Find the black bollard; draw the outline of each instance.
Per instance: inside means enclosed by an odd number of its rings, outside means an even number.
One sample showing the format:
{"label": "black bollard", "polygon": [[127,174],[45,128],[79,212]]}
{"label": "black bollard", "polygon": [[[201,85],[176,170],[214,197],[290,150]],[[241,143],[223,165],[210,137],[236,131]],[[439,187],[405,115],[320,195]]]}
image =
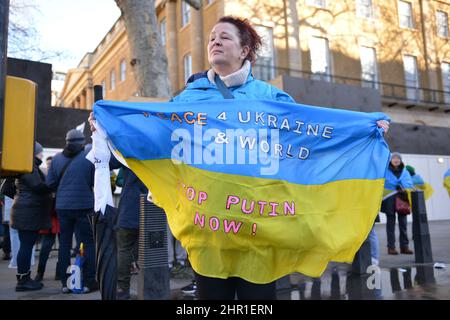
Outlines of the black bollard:
{"label": "black bollard", "polygon": [[363,243],[358,251],[355,256],[354,260],[352,264],[352,273],[355,274],[359,275],[363,275],[367,273],[367,268],[372,264],[371,253],[371,248],[369,238],[367,238]]}
{"label": "black bollard", "polygon": [[140,214],[139,237],[139,263],[140,269],[138,283],[138,300],[157,300],[170,299],[170,277],[168,264],[167,220],[164,211],[160,208],[147,200],[147,195],[140,195]]}
{"label": "black bollard", "polygon": [[431,242],[430,237],[428,225],[426,207],[425,203],[424,194],[422,190],[411,192],[412,207],[413,227],[412,229],[415,253],[415,263],[429,263],[433,262]]}
{"label": "black bollard", "polygon": [[330,299],[336,300],[340,300],[341,298],[341,296],[340,279],[338,270],[334,270],[332,273],[331,278],[331,287],[330,294],[331,292]]}
{"label": "black bollard", "polygon": [[434,277],[434,270],[433,266],[417,266],[416,269],[416,273],[415,280],[419,285],[423,285],[434,284],[436,281]]}
{"label": "black bollard", "polygon": [[291,286],[290,275],[285,275],[287,276],[282,277],[277,280],[276,281],[276,290],[289,289],[291,289]]}
{"label": "black bollard", "polygon": [[352,272],[348,272],[346,280],[346,291],[349,300],[373,300],[377,299],[377,292],[373,289],[369,289],[368,285],[369,275],[357,275]]}
{"label": "black bollard", "polygon": [[311,289],[311,300],[320,300],[322,299],[321,294],[321,279],[319,278],[314,278],[313,281]]}
{"label": "black bollard", "polygon": [[290,300],[291,296],[291,291],[292,287],[290,279],[290,275],[285,275],[287,276],[282,277],[277,280],[276,281],[276,285],[277,299],[280,300]]}

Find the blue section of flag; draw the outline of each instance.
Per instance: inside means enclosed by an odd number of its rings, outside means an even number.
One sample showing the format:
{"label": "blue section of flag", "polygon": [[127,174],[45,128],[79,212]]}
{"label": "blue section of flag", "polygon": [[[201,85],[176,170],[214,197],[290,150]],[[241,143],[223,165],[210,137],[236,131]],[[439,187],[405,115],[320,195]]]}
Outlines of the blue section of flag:
{"label": "blue section of flag", "polygon": [[405,169],[404,168],[399,178],[396,177],[391,170],[387,170],[386,172],[385,189],[391,190],[395,190],[398,185],[402,186],[405,189],[414,189],[414,185],[411,176],[407,170]]}
{"label": "blue section of flag", "polygon": [[[105,130],[112,143],[122,154],[125,158],[144,160],[175,158],[197,168],[217,172],[255,177],[277,179],[300,184],[321,184],[333,181],[351,179],[384,179],[390,153],[380,128],[376,124],[377,120],[390,120],[384,113],[367,113],[263,100],[221,100],[184,103],[145,103],[98,101],[94,106],[94,116]],[[248,148],[244,150],[246,164],[236,164],[237,154],[243,141],[247,141],[246,148],[253,141],[257,151],[253,158],[256,164],[248,164],[252,153]],[[275,173],[268,175],[262,173],[262,169],[275,166],[278,160],[278,168]],[[183,143],[192,147],[186,149],[174,156],[174,150],[179,150]],[[222,163],[204,163],[212,159],[219,159]],[[226,133],[230,129],[235,135],[232,140]],[[195,121],[205,125],[192,125],[185,121]],[[227,152],[233,142],[235,154]],[[227,163],[227,156],[234,158],[234,164]],[[238,134],[236,129],[241,129],[243,134]],[[269,145],[269,156],[263,151],[267,150]],[[208,138],[204,133],[211,133]],[[218,147],[214,152],[209,151]]]}
{"label": "blue section of flag", "polygon": [[448,169],[444,175],[444,178],[450,176],[450,169]]}

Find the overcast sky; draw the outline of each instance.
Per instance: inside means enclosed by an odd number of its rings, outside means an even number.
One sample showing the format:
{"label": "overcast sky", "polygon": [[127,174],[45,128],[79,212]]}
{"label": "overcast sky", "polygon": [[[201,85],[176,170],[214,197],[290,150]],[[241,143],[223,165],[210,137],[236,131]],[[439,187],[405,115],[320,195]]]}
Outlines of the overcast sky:
{"label": "overcast sky", "polygon": [[71,68],[75,68],[83,57],[85,53],[93,51],[109,30],[120,15],[120,11],[113,0],[37,0],[40,13],[36,18],[36,28],[40,36],[42,49],[48,49],[67,53],[68,58],[58,61],[45,61],[53,64],[53,71],[66,71]]}

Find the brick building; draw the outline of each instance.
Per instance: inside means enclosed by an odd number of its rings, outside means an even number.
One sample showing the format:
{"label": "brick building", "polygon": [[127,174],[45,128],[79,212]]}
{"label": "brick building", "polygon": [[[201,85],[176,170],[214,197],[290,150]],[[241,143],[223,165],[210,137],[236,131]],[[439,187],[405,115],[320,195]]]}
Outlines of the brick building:
{"label": "brick building", "polygon": [[[450,165],[450,44],[449,27],[450,1],[438,0],[251,0],[204,0],[202,9],[198,11],[181,0],[156,0],[155,5],[162,39],[166,49],[170,79],[173,95],[181,90],[190,74],[208,69],[206,49],[209,33],[215,22],[223,15],[234,15],[249,18],[263,37],[264,47],[253,70],[255,77],[268,81],[290,93],[300,103],[364,111],[382,111],[393,119],[391,134],[387,138],[391,149],[408,154],[409,161],[417,166],[418,171],[438,188],[440,176]],[[105,100],[127,100],[138,92],[133,73],[133,62],[123,21],[119,18],[94,51],[86,54],[76,69],[69,70],[61,95],[62,106],[89,110],[93,103],[93,84],[103,85]],[[447,210],[433,213],[438,218],[450,218],[450,200],[439,188],[435,208],[446,204]]]}

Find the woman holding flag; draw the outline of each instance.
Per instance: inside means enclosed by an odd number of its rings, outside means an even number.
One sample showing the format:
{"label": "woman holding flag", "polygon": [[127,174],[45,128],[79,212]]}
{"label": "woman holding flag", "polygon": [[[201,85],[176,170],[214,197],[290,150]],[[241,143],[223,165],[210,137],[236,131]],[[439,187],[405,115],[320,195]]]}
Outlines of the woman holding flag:
{"label": "woman holding flag", "polygon": [[[226,16],[219,19],[211,31],[207,47],[208,58],[211,68],[204,72],[195,74],[190,77],[184,90],[177,96],[172,99],[173,102],[190,102],[195,101],[233,99],[241,100],[258,99],[286,102],[295,102],[289,95],[265,82],[255,79],[252,74],[252,65],[256,60],[258,51],[262,44],[261,38],[247,19]],[[195,273],[199,297],[201,299],[234,299],[237,295],[239,299],[276,299],[275,282],[256,284],[238,277],[220,278],[203,275]],[[381,120],[377,122],[378,127],[383,128],[386,133],[390,125],[387,121]],[[90,118],[92,132],[96,129],[92,112]]]}

